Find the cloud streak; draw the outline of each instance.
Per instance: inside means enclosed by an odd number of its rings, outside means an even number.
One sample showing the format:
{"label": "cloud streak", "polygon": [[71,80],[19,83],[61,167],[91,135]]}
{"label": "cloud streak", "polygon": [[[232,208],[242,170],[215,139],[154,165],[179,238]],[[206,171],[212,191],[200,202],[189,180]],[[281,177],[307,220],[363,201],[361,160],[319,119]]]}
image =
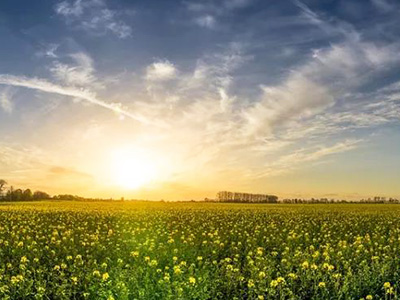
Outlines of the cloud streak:
{"label": "cloud streak", "polygon": [[83,100],[87,102],[107,109],[112,111],[121,116],[127,117],[129,118],[145,124],[155,124],[142,116],[137,115],[130,112],[124,109],[120,103],[109,103],[104,101],[97,98],[96,94],[84,89],[79,89],[72,87],[66,87],[54,84],[43,79],[22,77],[4,74],[0,74],[0,84],[11,86],[27,88],[37,90],[48,93],[52,93],[70,97]]}

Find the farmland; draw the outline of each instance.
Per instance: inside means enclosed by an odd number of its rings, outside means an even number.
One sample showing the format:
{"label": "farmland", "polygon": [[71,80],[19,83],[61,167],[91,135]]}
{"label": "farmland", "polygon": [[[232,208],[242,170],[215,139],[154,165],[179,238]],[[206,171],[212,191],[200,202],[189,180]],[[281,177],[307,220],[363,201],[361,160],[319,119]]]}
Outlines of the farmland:
{"label": "farmland", "polygon": [[255,205],[204,203],[95,202],[41,201],[0,205],[0,299],[261,299],[396,299],[399,292],[400,270],[400,205],[339,204],[325,205],[287,205],[277,204]]}

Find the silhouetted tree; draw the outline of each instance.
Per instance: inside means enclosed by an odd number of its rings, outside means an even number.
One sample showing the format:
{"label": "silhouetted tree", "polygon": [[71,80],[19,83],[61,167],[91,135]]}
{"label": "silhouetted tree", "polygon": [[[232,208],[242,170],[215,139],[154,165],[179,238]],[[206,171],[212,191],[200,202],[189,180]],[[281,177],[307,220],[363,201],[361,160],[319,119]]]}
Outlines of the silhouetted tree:
{"label": "silhouetted tree", "polygon": [[4,189],[7,184],[7,182],[5,180],[1,179],[0,180],[0,197],[2,196],[3,192]]}
{"label": "silhouetted tree", "polygon": [[50,195],[44,192],[40,191],[35,191],[32,198],[35,200],[40,200],[49,199],[51,198]]}
{"label": "silhouetted tree", "polygon": [[24,201],[28,201],[32,200],[33,195],[30,189],[27,189],[23,191],[22,200]]}

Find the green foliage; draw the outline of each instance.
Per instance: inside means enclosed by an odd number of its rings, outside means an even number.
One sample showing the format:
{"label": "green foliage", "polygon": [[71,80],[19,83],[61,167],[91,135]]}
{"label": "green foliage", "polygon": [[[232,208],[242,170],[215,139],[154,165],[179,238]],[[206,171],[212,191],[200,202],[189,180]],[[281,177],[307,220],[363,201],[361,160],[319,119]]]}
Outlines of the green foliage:
{"label": "green foliage", "polygon": [[298,299],[397,299],[400,276],[400,205],[267,205],[124,202],[43,202],[33,203],[12,203],[0,205],[0,299]]}

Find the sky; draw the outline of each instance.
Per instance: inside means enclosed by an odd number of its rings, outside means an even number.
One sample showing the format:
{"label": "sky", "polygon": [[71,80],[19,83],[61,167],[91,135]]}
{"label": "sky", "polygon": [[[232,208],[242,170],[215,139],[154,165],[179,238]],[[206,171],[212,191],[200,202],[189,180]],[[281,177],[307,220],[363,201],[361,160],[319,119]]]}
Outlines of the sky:
{"label": "sky", "polygon": [[75,194],[87,197],[181,200],[211,198],[220,190],[274,194],[280,197],[359,199],[377,196],[400,197],[400,12],[400,2],[393,0],[292,0],[194,0],[190,1],[154,0],[143,1],[111,0],[1,0],[0,6],[0,178],[17,187],[46,191],[52,194]]}

